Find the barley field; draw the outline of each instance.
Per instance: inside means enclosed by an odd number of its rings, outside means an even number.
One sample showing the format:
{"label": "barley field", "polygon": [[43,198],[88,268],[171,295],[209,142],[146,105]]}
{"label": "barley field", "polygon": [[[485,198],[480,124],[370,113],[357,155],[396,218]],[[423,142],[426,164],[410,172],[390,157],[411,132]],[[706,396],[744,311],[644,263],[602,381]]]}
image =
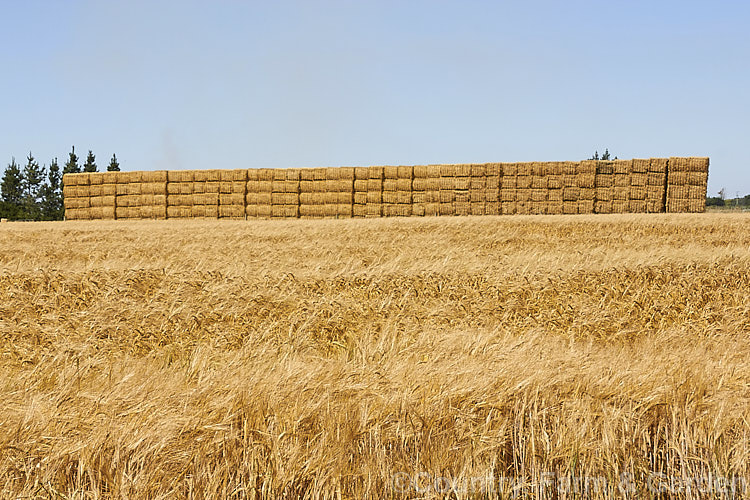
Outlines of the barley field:
{"label": "barley field", "polygon": [[184,221],[0,223],[0,498],[740,498],[750,494],[750,214],[638,215],[465,217],[352,220]]}

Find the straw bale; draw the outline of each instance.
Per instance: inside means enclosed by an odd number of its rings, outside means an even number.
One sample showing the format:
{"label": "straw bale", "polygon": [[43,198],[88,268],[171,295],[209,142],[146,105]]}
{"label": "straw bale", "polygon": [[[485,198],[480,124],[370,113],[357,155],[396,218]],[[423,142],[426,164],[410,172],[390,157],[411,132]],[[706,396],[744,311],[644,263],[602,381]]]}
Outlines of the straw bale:
{"label": "straw bale", "polygon": [[[221,183],[217,181],[210,181],[204,183],[204,193],[220,193],[220,187]],[[269,191],[270,189],[270,182],[265,181],[261,181],[260,184],[261,184],[260,189],[262,190],[264,182],[268,184]]]}
{"label": "straw bale", "polygon": [[357,204],[365,204],[367,201],[367,192],[355,192],[354,195],[354,203]]}
{"label": "straw bale", "polygon": [[520,175],[516,177],[516,188],[519,189],[530,189],[531,187],[532,180],[532,176],[528,175]]}
{"label": "straw bale", "polygon": [[326,191],[352,192],[353,192],[353,179],[346,179],[342,180],[325,180],[325,187]]}
{"label": "straw bale", "polygon": [[342,180],[349,180],[351,181],[355,179],[355,168],[353,167],[339,167],[339,179]]}
{"label": "straw bale", "polygon": [[647,205],[645,200],[630,200],[628,206],[628,213],[647,213]]}
{"label": "straw bale", "polygon": [[503,169],[501,163],[488,163],[484,165],[485,169],[485,173],[487,177],[499,177],[503,175]]}
{"label": "straw bale", "polygon": [[195,194],[201,194],[206,192],[206,182],[194,182],[192,185],[192,193]]}
{"label": "straw bale", "polygon": [[[167,194],[167,182],[161,182],[155,181],[153,182],[144,182],[140,184],[142,194]],[[194,190],[191,186],[191,191],[195,192]]]}
{"label": "straw bale", "polygon": [[300,188],[300,182],[293,180],[278,180],[276,181],[272,181],[272,192],[279,193],[295,193],[299,192]]}
{"label": "straw bale", "polygon": [[707,172],[687,172],[687,184],[694,186],[706,186],[707,182]]}
{"label": "straw bale", "polygon": [[250,205],[267,204],[271,204],[272,193],[252,193],[248,192],[246,195],[246,203]]}
{"label": "straw bale", "polygon": [[470,215],[470,202],[458,202],[457,200],[454,204],[455,215],[460,216],[466,216]]}
{"label": "straw bale", "polygon": [[551,202],[562,202],[563,200],[563,190],[561,189],[551,189],[547,191],[547,200]]}
{"label": "straw bale", "polygon": [[537,202],[539,202],[546,201],[547,197],[547,190],[545,189],[532,189],[531,191],[532,197],[532,201]]}
{"label": "straw bale", "polygon": [[245,195],[240,193],[223,193],[219,195],[219,205],[244,205],[245,201]]}
{"label": "straw bale", "polygon": [[[193,183],[170,182],[166,184],[166,189],[168,194],[192,194]],[[122,194],[129,194],[129,184],[118,185],[118,194],[121,194],[122,190],[124,192]],[[123,186],[121,190],[119,186]]]}
{"label": "straw bale", "polygon": [[537,177],[543,177],[547,175],[547,165],[543,162],[531,162],[531,175]]}
{"label": "straw bale", "polygon": [[[167,182],[172,183],[183,183],[188,182],[192,183],[194,180],[195,171],[191,170],[169,170],[167,173]],[[135,172],[125,172],[126,175],[122,176],[118,176],[118,182],[136,182],[132,175]]]}
{"label": "straw bale", "polygon": [[646,174],[649,170],[650,159],[633,159],[631,163],[631,174]]}
{"label": "straw bale", "polygon": [[531,178],[531,189],[547,189],[548,185],[547,178],[544,176],[537,175],[533,175]]}
{"label": "straw bale", "polygon": [[705,200],[706,194],[706,187],[702,186],[688,185],[688,199],[695,200]]}
{"label": "straw bale", "polygon": [[[468,164],[458,164],[454,166],[454,176],[459,177],[467,177],[471,176],[472,169],[472,165]],[[467,211],[468,213],[468,208]]]}
{"label": "straw bale", "polygon": [[314,169],[310,168],[302,168],[304,169],[300,169],[300,180],[303,181],[311,181],[315,179],[315,174]]}
{"label": "straw bale", "polygon": [[89,198],[89,203],[90,207],[115,207],[115,196],[93,196]]}
{"label": "straw bale", "polygon": [[500,204],[500,211],[502,215],[512,215],[516,214],[516,201],[512,201],[506,202],[505,201]]}
{"label": "straw bale", "polygon": [[667,188],[667,198],[668,202],[674,199],[688,199],[688,190],[687,186],[681,185],[669,185]]}
{"label": "straw bale", "polygon": [[629,200],[646,200],[646,190],[645,186],[636,186],[634,185],[630,187],[630,191]]}
{"label": "straw bale", "polygon": [[562,175],[550,175],[547,179],[547,187],[550,189],[561,189],[563,186],[563,179]]}
{"label": "straw bale", "polygon": [[384,191],[382,197],[383,203],[398,204],[410,204],[412,201],[412,193],[409,191]]}
{"label": "straw bale", "polygon": [[533,163],[527,162],[522,163],[516,163],[517,171],[517,176],[531,176],[533,171]]}
{"label": "straw bale", "polygon": [[[167,199],[167,204],[173,206],[191,206],[194,204],[193,199],[193,195],[169,195]],[[120,203],[118,198],[117,203],[119,207]],[[133,206],[132,204],[128,206]]]}
{"label": "straw bale", "polygon": [[562,162],[562,174],[565,176],[576,176],[579,172],[579,166],[580,162],[565,161],[567,162]]}
{"label": "straw bale", "polygon": [[532,197],[532,190],[530,189],[517,189],[516,192],[516,201],[519,202],[524,202],[531,201]]}
{"label": "straw bale", "polygon": [[319,193],[326,192],[326,181],[324,180],[312,181],[306,180],[304,181],[300,181],[300,192],[317,192]]}
{"label": "straw bale", "polygon": [[413,187],[412,185],[414,191],[424,191],[439,190],[440,188],[441,182],[439,178],[415,178],[413,181]]}
{"label": "straw bale", "polygon": [[150,194],[143,194],[135,196],[136,200],[136,204],[140,206],[145,206],[154,205],[155,203],[154,199],[154,195]]}
{"label": "straw bale", "polygon": [[378,191],[376,192],[382,191],[384,181],[380,179],[369,179],[368,182],[367,191],[369,192]]}
{"label": "straw bale", "polygon": [[471,190],[469,193],[469,201],[474,203],[475,202],[484,202],[486,201],[486,197],[485,190]]}
{"label": "straw bale", "polygon": [[211,169],[209,170],[196,170],[194,173],[194,182],[219,182],[221,175],[221,170],[215,169]]}
{"label": "straw bale", "polygon": [[240,219],[245,219],[245,209],[244,205],[220,205],[218,208],[219,214],[219,218]]}
{"label": "straw bale", "polygon": [[139,183],[132,183],[127,185],[127,194],[130,195],[137,195],[141,194],[141,184]]}
{"label": "straw bale", "polygon": [[451,202],[445,203],[447,202],[441,202],[439,205],[439,209],[438,214],[441,216],[450,216],[455,215],[455,209],[453,203]]}
{"label": "straw bale", "polygon": [[90,204],[90,198],[86,197],[76,198],[69,197],[71,198],[66,197],[63,201],[64,207],[66,209],[76,209],[89,208]]}
{"label": "straw bale", "polygon": [[454,165],[439,165],[440,171],[440,176],[444,178],[445,177],[454,177],[456,174],[456,166]]}
{"label": "straw bale", "polygon": [[531,202],[529,201],[517,201],[516,204],[516,214],[521,215],[526,215],[531,214]]}
{"label": "straw bale", "polygon": [[112,196],[116,194],[116,184],[102,184],[99,188],[102,196]]}
{"label": "straw bale", "polygon": [[271,205],[257,205],[256,208],[256,217],[259,218],[270,218],[271,216]]}
{"label": "straw bale", "polygon": [[649,172],[660,173],[667,173],[668,159],[664,158],[651,158],[649,161]]}
{"label": "straw bale", "polygon": [[438,203],[426,203],[425,205],[424,203],[424,208],[425,216],[436,216],[440,215],[440,204]]}
{"label": "straw bale", "polygon": [[366,206],[366,217],[378,217],[382,216],[382,204],[376,203],[368,203]]}
{"label": "straw bale", "polygon": [[89,209],[65,208],[65,220],[88,220],[90,216]]}
{"label": "straw bale", "polygon": [[321,205],[325,204],[327,199],[328,193],[322,192],[303,192],[299,194],[299,203],[306,205]]}
{"label": "straw bale", "polygon": [[578,201],[578,214],[594,214],[594,199],[583,199]]}
{"label": "straw bale", "polygon": [[443,177],[439,178],[439,189],[442,190],[450,190],[454,189],[455,185],[455,177]]}
{"label": "straw bale", "polygon": [[333,194],[337,204],[344,204],[353,205],[353,192],[335,192],[331,194]]}
{"label": "straw bale", "polygon": [[260,180],[259,178],[259,174],[258,170],[260,169],[250,168],[252,169],[247,169],[246,176],[248,181],[255,181]]}
{"label": "straw bale", "polygon": [[411,185],[412,181],[411,179],[398,179],[386,178],[383,182],[383,191],[411,191],[412,187]]}
{"label": "straw bale", "polygon": [[561,201],[551,201],[547,203],[546,214],[557,215],[563,214],[563,209],[564,203]]}
{"label": "straw bale", "polygon": [[613,174],[618,175],[623,175],[631,173],[632,164],[632,160],[613,160],[612,164],[613,170]]}
{"label": "straw bale", "polygon": [[398,179],[398,167],[396,166],[385,166],[384,168],[383,166],[383,171],[384,179]]}
{"label": "straw bale", "polygon": [[473,177],[484,177],[487,175],[486,170],[486,165],[484,164],[474,164],[470,165],[470,173],[469,175]]}
{"label": "straw bale", "polygon": [[563,204],[563,214],[577,214],[578,212],[578,202],[576,201],[564,201]]}
{"label": "straw bale", "polygon": [[440,192],[439,190],[440,196],[440,202],[443,203],[453,203],[455,200],[456,194],[454,190],[441,190]]}
{"label": "straw bale", "polygon": [[79,197],[78,194],[79,190],[77,185],[65,184],[62,189],[63,197],[66,198],[75,198]]}
{"label": "straw bale", "polygon": [[368,167],[369,177],[369,179],[378,179],[382,180],[384,177],[384,167],[378,166],[370,166],[372,167]]}
{"label": "straw bale", "polygon": [[103,173],[96,172],[94,173],[89,173],[89,185],[93,186],[96,185],[100,185],[104,183],[104,178]]}
{"label": "straw bale", "polygon": [[647,173],[647,186],[657,186],[663,188],[665,184],[666,180],[665,173]]}
{"label": "straw bale", "polygon": [[414,216],[425,216],[425,204],[421,203],[417,204],[412,204],[411,207],[411,215]]}
{"label": "straw bale", "polygon": [[608,214],[612,213],[612,201],[596,200],[594,210],[596,214]]}
{"label": "straw bale", "polygon": [[258,206],[254,204],[249,204],[245,206],[245,213],[247,218],[257,218],[258,216]]}
{"label": "straw bale", "polygon": [[705,200],[690,199],[688,202],[688,206],[687,211],[690,213],[701,213],[705,212]]}
{"label": "straw bale", "polygon": [[[273,192],[274,185],[273,181],[248,181],[246,184],[246,192],[259,193],[268,193]],[[220,188],[223,183],[219,183]]]}
{"label": "straw bale", "polygon": [[627,213],[629,209],[629,201],[625,200],[620,200],[616,199],[612,201],[612,213]]}
{"label": "straw bale", "polygon": [[337,218],[351,218],[353,215],[353,206],[350,202],[349,204],[340,203],[336,205],[335,204],[336,210],[335,214]]}
{"label": "straw bale", "polygon": [[[151,205],[149,206],[142,206],[139,210],[141,218],[150,219],[165,219],[167,215],[167,206]],[[114,210],[110,208],[103,208],[103,218],[114,218]],[[106,210],[111,210],[111,213],[107,213]]]}
{"label": "straw bale", "polygon": [[529,213],[536,215],[542,215],[546,214],[547,208],[547,203],[538,201],[532,201],[529,206]]}
{"label": "straw bale", "polygon": [[500,203],[496,201],[492,201],[494,202],[486,202],[485,205],[485,215],[499,215],[500,213]]}
{"label": "straw bale", "polygon": [[271,208],[271,217],[276,218],[297,218],[299,214],[299,207],[295,204],[285,205],[273,205]]}
{"label": "straw bale", "polygon": [[487,187],[486,177],[469,177],[469,189],[474,190],[483,190]]}
{"label": "straw bale", "polygon": [[420,179],[435,178],[440,178],[440,168],[435,165],[421,165],[419,166],[414,166],[413,173],[415,179],[420,178]]}
{"label": "straw bale", "polygon": [[414,178],[413,172],[413,166],[397,166],[397,179],[408,179],[410,180]]}
{"label": "straw bale", "polygon": [[576,187],[567,187],[563,189],[563,201],[577,201],[580,196],[580,189]]}
{"label": "straw bale", "polygon": [[580,173],[577,178],[578,187],[583,188],[594,188],[596,185],[596,175],[593,173]]}
{"label": "straw bale", "polygon": [[486,184],[486,188],[489,189],[499,189],[501,184],[501,177],[498,175],[489,175],[485,177]]}
{"label": "straw bale", "polygon": [[470,198],[469,191],[467,190],[455,190],[454,193],[455,193],[455,197],[454,201],[457,202],[466,202],[466,203],[470,202]]}
{"label": "straw bale", "polygon": [[125,219],[136,218],[140,217],[140,214],[138,208],[124,207],[117,206],[115,209],[115,214],[117,219]]}
{"label": "straw bale", "polygon": [[260,168],[262,169],[258,169],[257,175],[259,181],[273,181],[276,175],[276,169],[264,168]]}
{"label": "straw bale", "polygon": [[629,187],[630,185],[630,180],[629,175],[619,174],[615,174],[613,177],[613,185],[616,187]]}
{"label": "straw bale", "polygon": [[518,185],[517,178],[516,176],[502,176],[500,186],[503,189],[517,189]]}
{"label": "straw bale", "polygon": [[431,190],[429,191],[416,191],[412,193],[412,197],[413,203],[422,203],[426,204],[433,203],[440,203],[440,191],[436,190]]}
{"label": "straw bale", "polygon": [[360,204],[362,205],[354,205],[353,208],[353,217],[356,217],[361,218],[366,216],[367,214],[367,210],[365,204]]}
{"label": "straw bale", "polygon": [[340,169],[335,167],[329,167],[325,168],[325,179],[328,180],[339,180],[340,178]]}
{"label": "straw bale", "polygon": [[[107,205],[105,206],[99,207],[99,218],[106,220],[114,220],[116,215],[116,207]],[[158,207],[165,212],[164,213],[166,216],[166,207]]]}
{"label": "straw bale", "polygon": [[86,186],[90,185],[90,173],[76,173],[72,174],[63,174],[63,186]]}
{"label": "straw bale", "polygon": [[513,177],[518,175],[518,164],[514,163],[501,163],[502,177]]}
{"label": "straw bale", "polygon": [[369,178],[369,171],[367,167],[356,167],[355,166],[354,171],[355,180],[364,180]]}
{"label": "straw bale", "polygon": [[[220,193],[201,193],[199,194],[193,194],[192,199],[193,205],[218,205],[220,200]],[[225,196],[232,196],[230,195],[222,195]],[[243,195],[239,195],[240,197]]]}
{"label": "straw bale", "polygon": [[648,174],[644,173],[631,173],[630,178],[630,186],[646,186],[648,178]]}
{"label": "straw bale", "polygon": [[325,218],[337,218],[338,207],[334,204],[327,204],[322,206],[323,214]]}
{"label": "straw bale", "polygon": [[[577,170],[577,175],[594,175],[596,174],[599,161],[593,160],[584,160],[579,163]],[[593,212],[593,206],[592,209]]]}
{"label": "straw bale", "polygon": [[473,215],[485,215],[485,202],[471,202],[470,205],[470,214]]}
{"label": "straw bale", "polygon": [[287,169],[285,168],[275,168],[277,169],[273,169],[273,177],[272,182],[283,181],[287,180],[286,179],[287,173]]}
{"label": "straw bale", "polygon": [[662,200],[664,197],[665,191],[663,186],[646,186],[646,200]]}
{"label": "straw bale", "polygon": [[367,191],[368,181],[367,179],[356,179],[354,182],[354,191],[357,192],[365,192]]}
{"label": "straw bale", "polygon": [[601,187],[608,188],[614,186],[614,175],[602,174],[596,174],[595,185],[597,188]]}
{"label": "straw bale", "polygon": [[574,187],[578,187],[578,175],[565,174],[562,177],[563,188]]}
{"label": "straw bale", "polygon": [[613,200],[626,200],[629,198],[630,190],[630,186],[616,186],[612,188],[612,196]]}
{"label": "straw bale", "polygon": [[595,198],[601,201],[611,201],[613,198],[613,188],[609,187],[596,187]]}
{"label": "straw bale", "polygon": [[[141,182],[148,183],[164,183],[168,182],[168,171],[164,170],[158,170],[156,171],[145,171],[141,173]],[[112,182],[105,177],[104,183]]]}
{"label": "straw bale", "polygon": [[454,180],[454,189],[463,190],[469,190],[471,183],[471,177],[463,176],[457,176],[453,178]]}
{"label": "straw bale", "polygon": [[687,158],[678,158],[670,157],[668,161],[668,172],[708,172],[709,162],[708,158],[689,157]]}
{"label": "straw bale", "polygon": [[588,200],[592,200],[595,198],[596,188],[579,188],[579,199]]}

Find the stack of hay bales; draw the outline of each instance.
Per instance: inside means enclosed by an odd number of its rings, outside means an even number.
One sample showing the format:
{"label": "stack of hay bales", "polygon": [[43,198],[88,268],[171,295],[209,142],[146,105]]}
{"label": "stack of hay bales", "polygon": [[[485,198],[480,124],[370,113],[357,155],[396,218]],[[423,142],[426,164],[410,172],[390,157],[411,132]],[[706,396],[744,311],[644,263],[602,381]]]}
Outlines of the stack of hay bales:
{"label": "stack of hay bales", "polygon": [[579,162],[565,162],[562,166],[562,180],[563,214],[578,214],[578,209],[579,190],[578,172]]}
{"label": "stack of hay bales", "polygon": [[412,196],[413,166],[386,166],[383,170],[384,175],[382,193],[382,215],[386,217],[397,216],[412,216]]}
{"label": "stack of hay bales", "polygon": [[538,215],[547,213],[548,199],[548,164],[541,162],[533,162],[531,165],[531,176],[530,183],[531,199],[528,205],[528,213]]}
{"label": "stack of hay bales", "polygon": [[311,169],[301,169],[300,176],[299,213],[301,218],[324,218],[326,210],[325,208],[326,202],[326,168],[313,168]]}
{"label": "stack of hay bales", "polygon": [[440,214],[440,165],[421,165],[413,167],[412,196],[412,214],[418,216],[436,216]]}
{"label": "stack of hay bales", "polygon": [[324,168],[304,169],[300,171],[299,216],[303,218],[350,218],[353,214],[353,206],[355,175],[355,169],[350,167]]}
{"label": "stack of hay bales", "polygon": [[137,171],[135,172],[116,172],[116,186],[115,209],[115,218],[125,220],[130,219],[134,220],[141,219],[141,208],[142,180],[144,172]]}
{"label": "stack of hay bales", "polygon": [[511,215],[516,214],[517,204],[517,179],[518,165],[514,163],[505,163],[501,166],[500,189],[499,195],[500,197],[500,213],[503,215]]}
{"label": "stack of hay bales", "polygon": [[275,169],[273,172],[273,180],[271,184],[271,191],[269,200],[267,193],[255,193],[255,197],[254,204],[265,201],[271,205],[270,212],[272,218],[297,218],[299,214],[300,183],[301,171],[300,169],[289,168],[291,169]]}
{"label": "stack of hay bales", "polygon": [[546,214],[563,214],[563,183],[565,167],[565,162],[551,162],[546,164],[547,174],[547,205]]}
{"label": "stack of hay bales", "polygon": [[651,213],[660,213],[665,212],[666,206],[667,167],[668,159],[651,158],[649,162],[647,181],[646,200],[646,212]]}
{"label": "stack of hay bales", "polygon": [[[490,163],[484,165],[484,215],[500,215],[500,181],[502,174],[502,165],[498,163]],[[472,206],[472,212],[474,212],[474,206]],[[472,169],[472,174],[475,172]]]}
{"label": "stack of hay bales", "polygon": [[219,217],[219,199],[221,184],[220,180],[222,171],[214,169],[215,170],[199,170],[193,172],[192,181],[192,203],[190,217],[215,219]]}
{"label": "stack of hay bales", "polygon": [[98,173],[89,173],[89,211],[88,218],[94,220],[111,220],[115,219],[115,214],[116,176],[117,172],[108,172]]}
{"label": "stack of hay bales", "polygon": [[[131,195],[138,196],[138,204],[139,218],[144,219],[165,219],[167,215],[167,187],[168,171],[146,171],[141,173],[141,181],[140,188],[130,190],[133,192],[140,191],[140,195]],[[135,218],[133,213],[135,208],[131,205],[131,218]],[[92,206],[94,202],[92,197]]]}
{"label": "stack of hay bales", "polygon": [[593,214],[594,210],[596,191],[596,175],[598,162],[595,160],[586,160],[579,163],[577,170],[578,204],[578,214]]}
{"label": "stack of hay bales", "polygon": [[632,213],[645,213],[647,205],[646,201],[647,193],[647,185],[650,159],[632,159],[630,165],[630,175],[629,179],[630,189],[627,212]]}
{"label": "stack of hay bales", "polygon": [[354,170],[353,197],[353,217],[362,218],[367,216],[367,195],[368,191],[369,169],[366,167],[356,167]]}
{"label": "stack of hay bales", "polygon": [[91,218],[90,207],[90,177],[89,173],[80,173],[78,174],[64,174],[63,179],[63,191],[65,214],[65,220],[88,220]]}
{"label": "stack of hay bales", "polygon": [[[175,170],[167,172],[167,189],[166,206],[167,218],[171,219],[190,218],[194,216],[193,206],[196,205],[193,194],[195,181],[194,183],[195,172],[186,170]],[[121,218],[121,213],[126,213],[121,208],[121,200],[118,195],[117,202],[117,219]],[[123,175],[118,176],[118,192],[120,187],[120,180],[124,175],[131,174],[136,174],[136,172],[122,172]]]}
{"label": "stack of hay bales", "polygon": [[246,216],[246,199],[247,177],[248,173],[247,169],[235,169],[231,170],[219,170],[219,194],[218,217],[224,219],[244,219]]}
{"label": "stack of hay bales", "polygon": [[705,212],[709,158],[690,158],[669,158],[668,163],[666,209],[669,213],[682,212]]}
{"label": "stack of hay bales", "polygon": [[632,165],[632,160],[615,160],[612,164],[612,181],[611,196],[612,200],[611,213],[629,213],[630,187],[630,180]]}
{"label": "stack of hay bales", "polygon": [[274,169],[251,169],[247,171],[247,176],[245,200],[246,201],[245,212],[246,217],[251,218],[268,218],[272,217],[272,198],[274,183],[274,179],[276,176]]}
{"label": "stack of hay bales", "polygon": [[472,165],[465,164],[454,165],[454,188],[455,192],[454,211],[454,215],[461,216],[471,215],[471,200],[470,189],[472,181]]}
{"label": "stack of hay bales", "polygon": [[516,183],[516,213],[521,215],[532,214],[532,197],[533,163],[526,162],[516,164],[517,168]]}
{"label": "stack of hay bales", "polygon": [[368,174],[366,199],[365,208],[365,217],[369,218],[382,217],[383,215],[382,200],[384,177],[384,167],[378,166],[367,167]]}
{"label": "stack of hay bales", "polygon": [[613,198],[614,180],[615,166],[613,161],[598,161],[596,166],[595,183],[595,202],[594,211],[598,214],[606,214],[613,213]]}
{"label": "stack of hay bales", "polygon": [[440,165],[439,190],[439,204],[438,215],[443,216],[456,215],[455,205],[456,199],[456,175],[457,165]]}

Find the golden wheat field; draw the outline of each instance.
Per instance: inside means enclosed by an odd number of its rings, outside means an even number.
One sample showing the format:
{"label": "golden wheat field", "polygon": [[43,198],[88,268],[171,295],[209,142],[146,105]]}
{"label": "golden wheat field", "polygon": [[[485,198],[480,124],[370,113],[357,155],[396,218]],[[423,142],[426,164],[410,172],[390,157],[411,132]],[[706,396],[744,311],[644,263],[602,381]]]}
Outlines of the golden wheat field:
{"label": "golden wheat field", "polygon": [[750,495],[750,216],[746,214],[628,215],[317,220],[6,223],[0,231],[0,498],[696,498]]}

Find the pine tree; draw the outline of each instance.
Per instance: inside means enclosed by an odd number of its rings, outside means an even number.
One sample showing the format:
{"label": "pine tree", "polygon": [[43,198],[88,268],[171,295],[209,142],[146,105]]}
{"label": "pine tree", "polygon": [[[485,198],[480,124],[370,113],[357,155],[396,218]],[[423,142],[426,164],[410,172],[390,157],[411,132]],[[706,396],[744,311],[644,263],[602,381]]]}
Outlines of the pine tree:
{"label": "pine tree", "polygon": [[606,160],[606,161],[610,160],[610,154],[607,147],[601,157],[601,160]]}
{"label": "pine tree", "polygon": [[62,203],[61,180],[61,174],[57,158],[55,158],[51,163],[48,170],[47,180],[43,185],[41,191],[41,206],[42,218],[45,220],[62,220],[63,216]]}
{"label": "pine tree", "polygon": [[97,172],[97,166],[95,162],[95,155],[89,149],[86,161],[83,167],[83,172]]}
{"label": "pine tree", "polygon": [[18,218],[21,216],[23,197],[23,177],[20,168],[13,157],[11,162],[5,170],[0,186],[0,195],[2,198],[4,216],[10,218]]}
{"label": "pine tree", "polygon": [[22,182],[23,200],[23,211],[26,218],[37,220],[41,217],[40,198],[42,184],[45,178],[45,168],[38,163],[30,152],[27,158],[27,163],[23,170]]}
{"label": "pine tree", "polygon": [[120,171],[119,163],[115,154],[114,153],[107,168],[107,171]]}
{"label": "pine tree", "polygon": [[63,174],[74,173],[81,173],[80,167],[78,164],[79,157],[75,153],[75,148],[73,145],[71,153],[69,153],[69,158],[65,165],[63,169]]}

